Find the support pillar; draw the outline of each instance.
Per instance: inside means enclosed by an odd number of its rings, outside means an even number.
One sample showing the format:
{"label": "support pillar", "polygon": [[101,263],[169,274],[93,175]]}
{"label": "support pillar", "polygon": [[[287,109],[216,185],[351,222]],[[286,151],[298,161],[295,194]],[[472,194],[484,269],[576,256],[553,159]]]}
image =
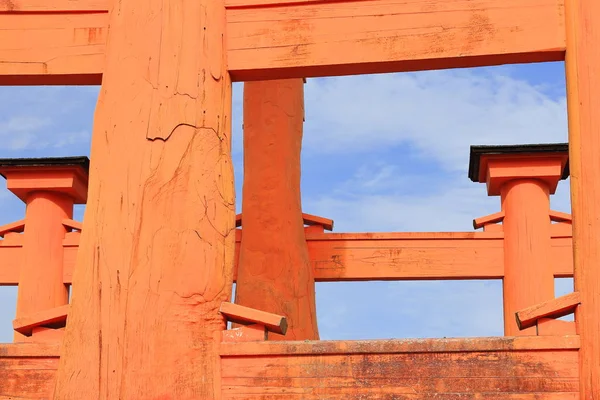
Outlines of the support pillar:
{"label": "support pillar", "polygon": [[500,196],[503,215],[504,247],[504,274],[503,285],[504,331],[505,336],[536,335],[536,327],[519,330],[515,317],[517,311],[554,298],[554,276],[550,261],[551,245],[550,194],[554,194],[559,180],[566,178],[566,166],[568,158],[566,145],[534,145],[530,146],[473,146],[471,153],[471,179],[480,182],[486,182],[489,196]]}
{"label": "support pillar", "polygon": [[[71,158],[21,159],[10,159],[0,160],[0,172],[7,180],[7,188],[19,197],[26,205],[25,224],[23,242],[24,259],[21,265],[18,286],[16,318],[22,318],[60,306],[68,304],[68,288],[63,282],[63,242],[67,229],[63,224],[63,220],[73,218],[73,205],[85,203],[87,195],[87,175],[88,161],[87,157]],[[15,331],[14,341],[30,341],[27,337]]]}
{"label": "support pillar", "polygon": [[289,327],[285,336],[269,332],[269,340],[293,340],[318,339],[315,298],[314,272],[310,263],[305,234],[301,202],[300,182],[301,170],[300,161],[304,115],[304,84],[302,79],[290,79],[259,82],[246,82],[244,88],[244,179],[242,204],[243,228],[236,288],[236,304],[286,316]]}
{"label": "support pillar", "polygon": [[571,203],[573,224],[574,288],[580,294],[581,304],[576,310],[575,317],[578,332],[581,342],[579,357],[580,363],[580,392],[581,400],[600,400],[600,117],[599,113],[600,107],[600,2],[596,0],[565,0],[566,26],[566,76],[570,159],[571,171]]}
{"label": "support pillar", "polygon": [[218,341],[225,326],[225,317],[218,312],[221,304],[231,299],[235,245],[235,200],[231,154],[231,82],[226,66],[226,18],[224,0],[116,1],[109,7],[107,43],[102,86],[94,118],[88,199],[73,280],[73,292],[54,394],[55,400],[135,400],[191,400],[220,398]]}

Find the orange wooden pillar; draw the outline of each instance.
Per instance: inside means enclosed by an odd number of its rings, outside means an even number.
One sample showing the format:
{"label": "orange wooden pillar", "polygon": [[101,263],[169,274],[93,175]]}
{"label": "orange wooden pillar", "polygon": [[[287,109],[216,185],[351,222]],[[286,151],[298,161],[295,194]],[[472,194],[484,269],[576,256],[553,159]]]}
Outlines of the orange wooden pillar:
{"label": "orange wooden pillar", "polygon": [[581,304],[576,310],[575,315],[578,333],[581,339],[580,358],[580,382],[581,400],[593,400],[600,399],[600,114],[600,2],[596,0],[565,0],[567,46],[565,62],[567,93],[570,163],[571,167],[571,199],[573,227],[574,275],[574,289],[580,294]]}
{"label": "orange wooden pillar", "polygon": [[231,153],[231,81],[226,66],[226,13],[224,0],[170,1],[110,2],[102,86],[94,117],[88,198],[73,280],[73,290],[54,394],[56,400],[105,399],[191,400],[219,398],[219,357],[216,339],[227,325],[218,308],[231,297],[235,246],[235,199]]}
{"label": "orange wooden pillar", "polygon": [[243,217],[243,228],[236,288],[236,303],[249,307],[286,316],[289,327],[285,336],[269,333],[269,340],[283,339],[290,340],[318,339],[315,299],[314,274],[309,258],[305,234],[301,203],[300,182],[301,171],[300,160],[303,132],[304,110],[304,84],[302,79],[247,82],[244,87],[244,177],[242,207]]}
{"label": "orange wooden pillar", "polygon": [[[16,318],[22,318],[60,306],[68,304],[68,288],[63,282],[63,242],[67,229],[63,224],[64,219],[71,219],[73,215],[73,205],[85,203],[87,195],[87,175],[88,161],[87,157],[74,157],[72,158],[15,159],[0,160],[0,172],[7,180],[7,188],[26,203],[26,211],[23,243],[24,257],[19,276]],[[23,341],[27,338],[19,332],[15,332],[15,341]]]}
{"label": "orange wooden pillar", "polygon": [[487,183],[488,196],[500,196],[503,216],[504,246],[504,277],[503,284],[504,332],[505,336],[528,335],[536,335],[535,327],[519,330],[514,314],[522,309],[554,298],[554,276],[550,261],[551,245],[550,194],[554,194],[559,180],[567,177],[568,145],[554,145],[492,146],[472,146],[471,153],[470,175],[472,180]]}

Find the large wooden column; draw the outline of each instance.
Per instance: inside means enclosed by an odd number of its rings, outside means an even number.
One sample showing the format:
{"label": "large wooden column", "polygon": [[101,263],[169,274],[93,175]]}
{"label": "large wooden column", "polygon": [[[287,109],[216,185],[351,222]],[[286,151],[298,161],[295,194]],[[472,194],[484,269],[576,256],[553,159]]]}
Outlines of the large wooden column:
{"label": "large wooden column", "polygon": [[501,217],[504,236],[504,266],[503,289],[504,336],[537,335],[536,326],[520,330],[515,317],[515,313],[525,308],[554,299],[554,273],[551,260],[552,249],[550,209],[550,195],[555,193],[559,181],[568,177],[566,167],[568,159],[567,146],[563,144],[472,146],[469,175],[473,181],[486,182],[489,196],[500,196],[502,208]]}
{"label": "large wooden column", "polygon": [[219,368],[217,349],[213,337],[226,326],[218,307],[231,296],[235,220],[233,174],[230,156],[230,130],[231,86],[224,59],[225,10],[223,0],[150,0],[146,1],[113,1],[110,16],[103,84],[95,116],[91,155],[89,193],[73,285],[74,289],[54,396],[55,400],[80,399],[182,400],[219,398],[214,385]]}
{"label": "large wooden column", "polygon": [[600,2],[596,0],[567,0],[565,5],[567,22],[567,37],[566,68],[571,184],[571,194],[573,225],[574,281],[575,290],[580,293],[581,303],[576,312],[577,330],[581,338],[580,367],[581,400],[600,400],[600,114]]}
{"label": "large wooden column", "polygon": [[243,232],[236,288],[236,303],[261,310],[283,315],[288,318],[288,330],[285,336],[269,333],[269,339],[301,340],[318,338],[314,286],[314,275],[309,259],[302,214],[300,186],[300,158],[302,142],[304,113],[304,91],[302,78],[244,83],[244,179],[242,204],[243,222]]}

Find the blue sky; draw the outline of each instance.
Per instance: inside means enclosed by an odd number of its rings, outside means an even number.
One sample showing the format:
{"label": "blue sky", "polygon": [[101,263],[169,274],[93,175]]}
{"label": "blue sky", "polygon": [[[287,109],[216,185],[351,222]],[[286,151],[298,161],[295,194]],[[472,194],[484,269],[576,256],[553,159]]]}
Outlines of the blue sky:
{"label": "blue sky", "polygon": [[[309,79],[306,85],[306,117],[302,163],[303,211],[335,219],[335,232],[388,231],[472,231],[472,219],[500,210],[499,199],[487,197],[484,185],[472,183],[467,177],[469,146],[473,144],[499,144],[565,142],[567,137],[564,67],[563,62],[471,69],[315,79]],[[421,337],[493,336],[502,334],[502,289],[499,281],[419,282],[317,283],[317,311],[322,339],[359,339]],[[0,87],[0,157],[24,157],[89,155],[93,114],[98,91],[98,87]],[[239,212],[242,180],[242,84],[234,84],[233,151]],[[16,288],[0,287],[0,342],[12,341],[11,322],[15,313]],[[2,186],[0,190],[0,225],[20,219],[24,216],[24,205]],[[552,201],[553,209],[569,212],[569,189],[567,181],[561,183]],[[572,292],[572,279],[557,280],[557,295]],[[75,218],[81,220],[84,207],[77,207]]]}

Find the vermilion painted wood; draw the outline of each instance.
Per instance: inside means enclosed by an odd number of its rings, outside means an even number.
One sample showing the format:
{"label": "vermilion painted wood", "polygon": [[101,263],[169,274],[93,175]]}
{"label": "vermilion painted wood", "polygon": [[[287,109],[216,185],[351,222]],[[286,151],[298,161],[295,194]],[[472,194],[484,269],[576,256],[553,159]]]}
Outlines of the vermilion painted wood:
{"label": "vermilion painted wood", "polygon": [[[484,232],[442,233],[411,234],[397,233],[377,233],[307,234],[307,241],[311,263],[313,267],[316,281],[414,280],[443,279],[501,279],[504,274],[503,267],[504,257],[502,232]],[[550,263],[554,277],[572,277],[573,271],[570,227],[564,227],[559,224],[553,224],[551,228],[561,228],[553,233]],[[22,240],[18,236],[13,239],[0,240],[0,285],[16,285],[23,253],[21,248]],[[80,236],[80,232],[68,232],[63,242],[64,254],[63,283],[71,284]],[[236,251],[236,266],[239,249],[240,236],[237,240]]]}
{"label": "vermilion painted wood", "polygon": [[256,324],[263,325],[268,331],[277,333],[285,336],[288,327],[287,317],[259,310],[237,304],[226,302],[222,302],[219,312],[229,321],[244,324]]}
{"label": "vermilion painted wood", "polygon": [[479,159],[479,182],[486,182],[489,196],[500,195],[503,215],[504,250],[503,304],[504,314],[504,334],[508,336],[537,334],[533,325],[518,326],[513,316],[519,310],[554,298],[554,273],[551,262],[552,252],[552,230],[550,212],[550,194],[555,192],[558,183],[563,177],[569,155],[565,151],[552,153],[493,154],[482,154]]}
{"label": "vermilion painted wood", "polygon": [[59,324],[65,327],[69,308],[68,304],[65,305],[46,310],[36,312],[30,315],[22,316],[13,321],[13,329],[18,332],[27,336],[31,336],[33,329],[39,327],[51,324]]}
{"label": "vermilion painted wood", "polygon": [[[245,83],[244,88],[244,173],[242,204],[244,234],[239,247],[235,302],[245,306],[285,316],[288,322],[287,335],[268,334],[271,340],[318,339],[314,281],[314,270],[311,266],[304,225],[312,216],[302,214],[300,186],[301,167],[300,162],[304,116],[304,84],[302,79]],[[323,224],[330,224],[331,220],[323,220]]]}
{"label": "vermilion painted wood", "polygon": [[[224,398],[342,398],[385,398],[393,395],[403,395],[407,398],[424,400],[436,393],[438,398],[449,400],[482,398],[478,391],[487,392],[483,398],[500,399],[541,399],[545,400],[576,399],[577,379],[577,352],[580,344],[578,336],[534,336],[517,338],[442,339],[357,341],[332,341],[224,342],[219,345],[222,393]],[[54,384],[60,345],[43,343],[19,344],[0,344],[0,370],[4,373],[0,383],[0,398],[47,398]],[[468,377],[468,387],[460,378]],[[455,394],[448,393],[451,389],[456,390]]]}
{"label": "vermilion painted wood", "polygon": [[[565,45],[563,0],[480,0],[470,1],[466,8],[464,0],[437,0],[424,3],[420,0],[316,1],[293,3],[289,1],[257,1],[250,7],[235,8],[235,0],[227,12],[227,57],[232,79],[240,81],[389,72],[563,60]],[[0,85],[22,85],[59,84],[63,85],[100,84],[104,66],[108,21],[108,1],[102,12],[90,12],[100,6],[100,0],[81,0],[75,5],[65,0],[43,3],[39,0],[11,0],[0,14]],[[43,11],[46,13],[14,12],[15,10]],[[263,8],[262,3],[271,5]]]}
{"label": "vermilion painted wood", "polygon": [[577,307],[581,302],[581,297],[579,292],[575,292],[538,304],[516,312],[516,320],[520,330],[535,325],[537,320],[543,318],[559,318],[565,316],[574,312]]}
{"label": "vermilion painted wood", "polygon": [[577,308],[575,315],[577,330],[582,339],[580,362],[581,400],[592,400],[600,398],[600,249],[598,245],[600,237],[600,116],[597,112],[600,108],[600,76],[599,72],[600,58],[600,2],[593,0],[567,0],[565,5],[567,42],[569,49],[565,64],[566,71],[570,166],[571,172],[571,201],[573,218],[574,258],[574,287],[581,297],[581,306]]}

